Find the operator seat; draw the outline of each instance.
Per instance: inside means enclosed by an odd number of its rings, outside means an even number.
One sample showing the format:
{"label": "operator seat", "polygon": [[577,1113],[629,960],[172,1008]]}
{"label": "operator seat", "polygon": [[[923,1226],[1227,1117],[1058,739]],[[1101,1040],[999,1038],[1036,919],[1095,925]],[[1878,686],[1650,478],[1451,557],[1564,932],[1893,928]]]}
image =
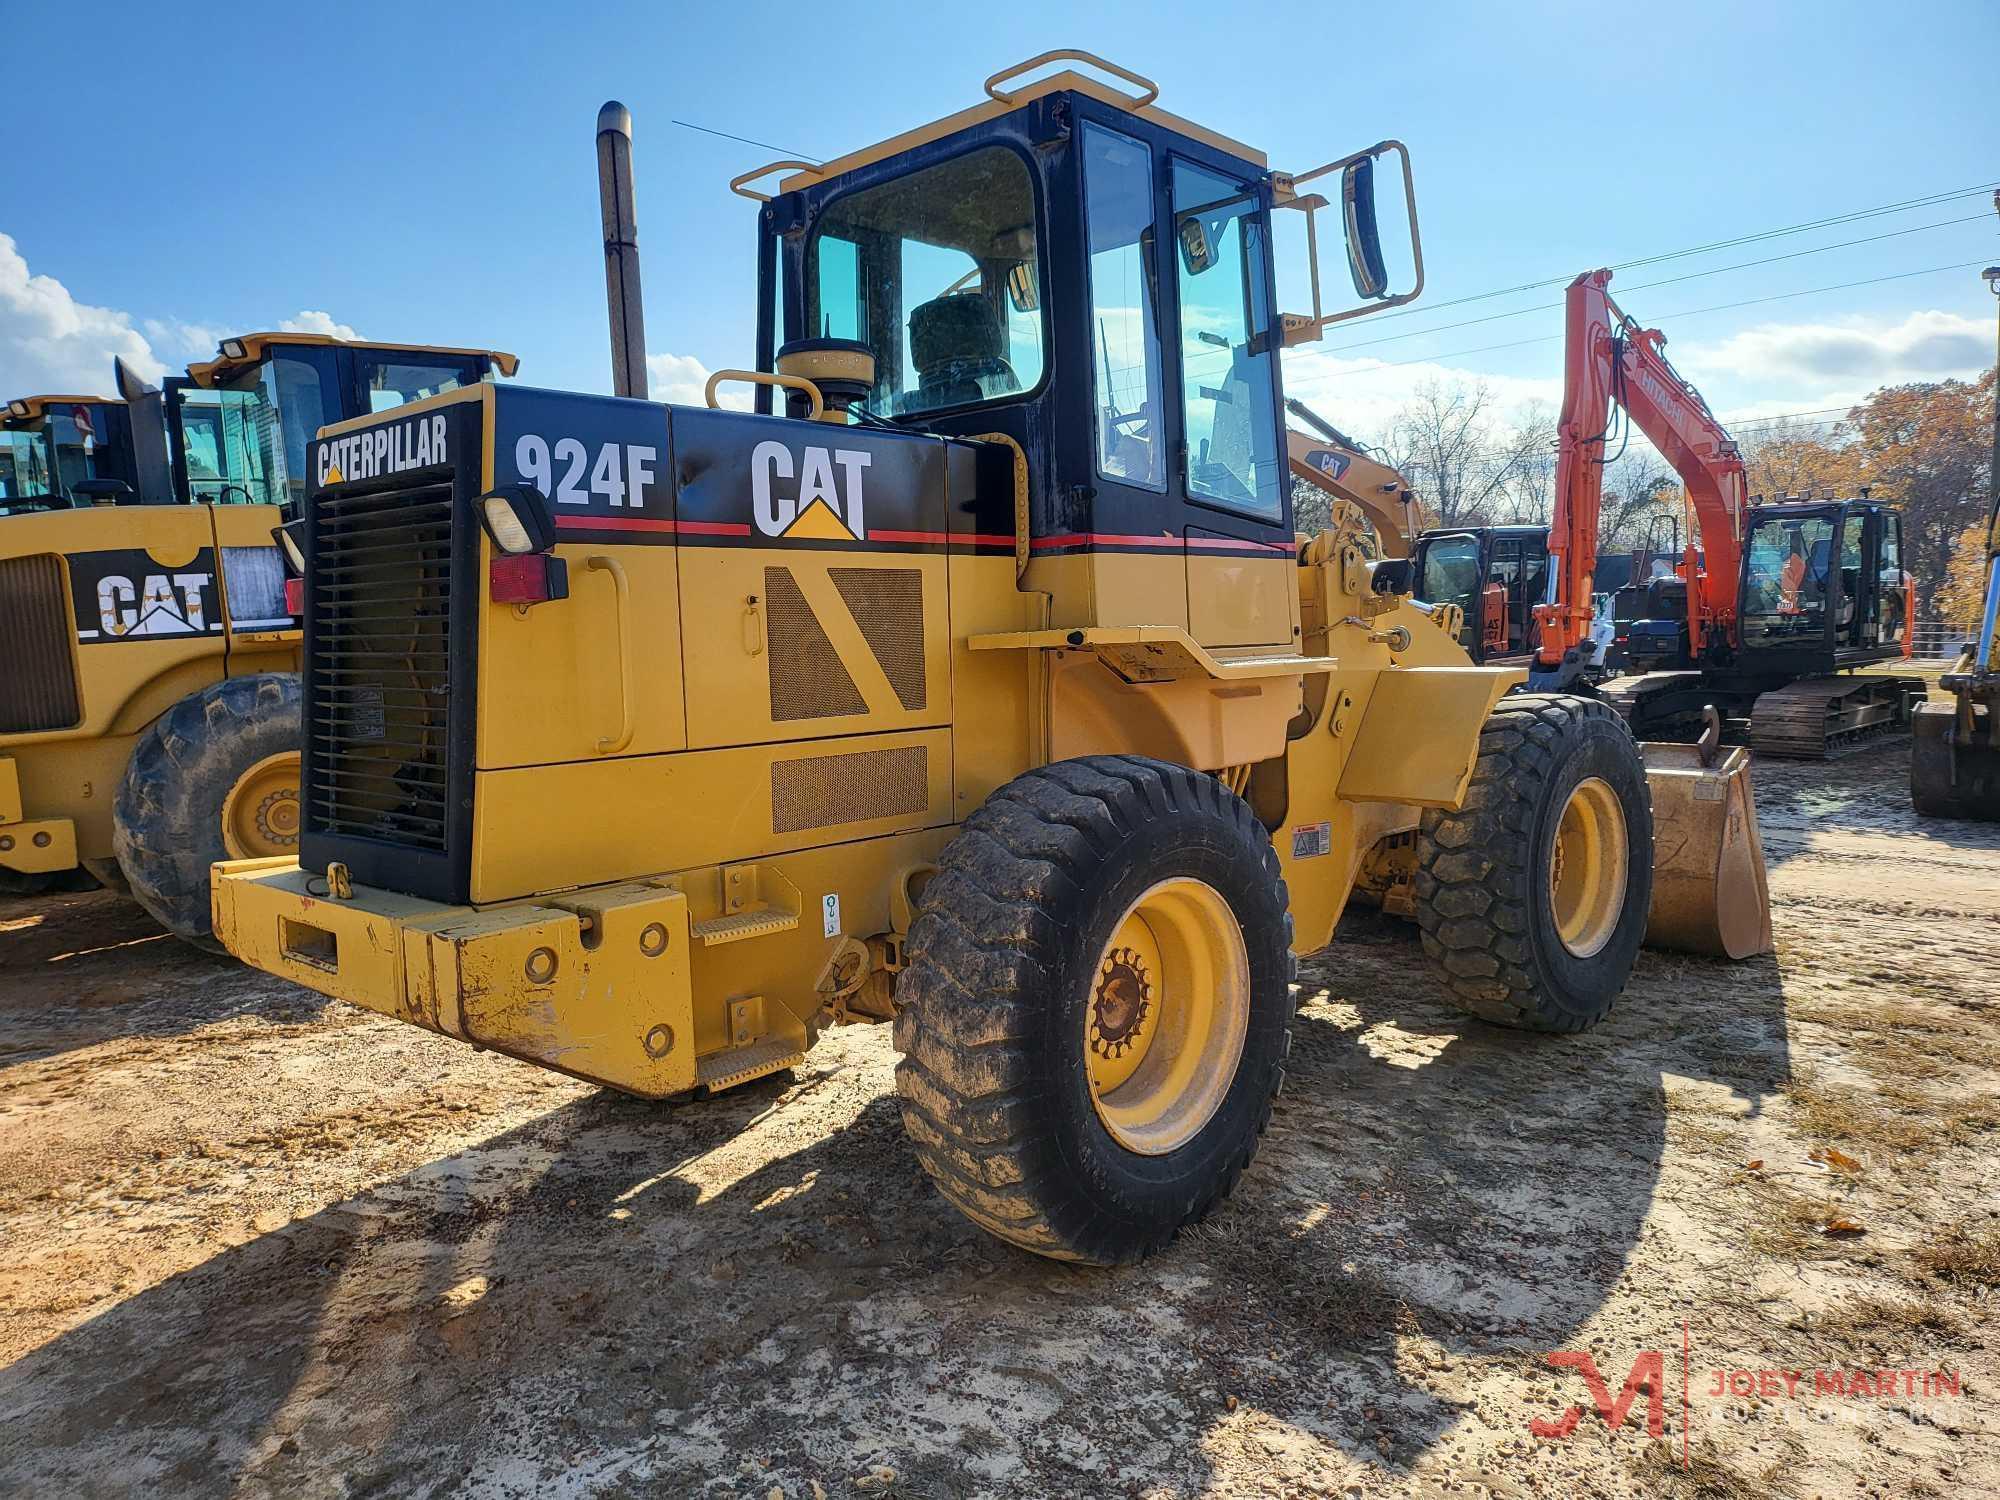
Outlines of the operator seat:
{"label": "operator seat", "polygon": [[995,306],[980,292],[948,294],[913,308],[909,325],[912,360],[919,377],[918,389],[904,396],[900,409],[906,413],[957,406],[1020,390],[1018,379],[1003,355],[1005,337]]}

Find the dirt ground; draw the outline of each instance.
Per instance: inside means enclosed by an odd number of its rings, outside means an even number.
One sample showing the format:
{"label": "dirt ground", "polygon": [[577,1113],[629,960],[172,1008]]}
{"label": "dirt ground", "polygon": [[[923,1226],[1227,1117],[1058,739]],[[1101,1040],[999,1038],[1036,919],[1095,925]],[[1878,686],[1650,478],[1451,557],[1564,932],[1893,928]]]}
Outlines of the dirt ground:
{"label": "dirt ground", "polygon": [[[1735,966],[1649,952],[1610,1021],[1583,1039],[1524,1038],[1465,1021],[1442,1002],[1410,928],[1364,914],[1304,970],[1299,1050],[1263,1154],[1219,1215],[1140,1270],[1109,1273],[1046,1264],[989,1240],[942,1204],[903,1147],[886,1027],[833,1032],[795,1074],[689,1107],[649,1106],[467,1049],[178,947],[109,895],[0,901],[0,1491],[12,1495],[822,1495],[2000,1495],[2000,1003],[2000,831],[1913,819],[1901,746],[1818,766],[1760,766],[1758,791],[1774,891],[1778,956]],[[1599,1416],[1586,1379],[1549,1352],[1587,1351],[1614,1399],[1642,1361],[1623,1426]]]}

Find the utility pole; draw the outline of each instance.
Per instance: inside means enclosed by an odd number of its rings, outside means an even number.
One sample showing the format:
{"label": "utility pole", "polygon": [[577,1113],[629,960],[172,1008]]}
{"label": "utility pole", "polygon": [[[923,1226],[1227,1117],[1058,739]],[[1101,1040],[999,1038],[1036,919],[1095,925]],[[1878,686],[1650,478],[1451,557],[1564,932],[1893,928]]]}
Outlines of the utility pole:
{"label": "utility pole", "polygon": [[613,395],[644,399],[648,392],[632,166],[632,122],[629,110],[616,100],[603,104],[598,115],[597,146],[613,376]]}

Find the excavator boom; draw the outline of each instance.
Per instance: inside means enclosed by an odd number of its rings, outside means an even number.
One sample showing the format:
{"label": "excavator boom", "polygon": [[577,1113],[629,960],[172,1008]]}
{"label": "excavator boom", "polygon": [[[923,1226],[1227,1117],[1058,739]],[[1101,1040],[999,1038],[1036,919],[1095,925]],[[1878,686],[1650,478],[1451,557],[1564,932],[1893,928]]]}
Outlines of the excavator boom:
{"label": "excavator boom", "polygon": [[1687,488],[1698,531],[1690,531],[1686,556],[1691,644],[1697,656],[1711,638],[1734,643],[1737,627],[1740,550],[1748,494],[1742,453],[1692,385],[1677,373],[1662,353],[1665,337],[1658,330],[1642,329],[1616,306],[1607,292],[1612,272],[1599,269],[1577,277],[1567,291],[1565,396],[1560,420],[1555,502],[1549,544],[1556,581],[1555,601],[1536,610],[1541,629],[1537,669],[1553,672],[1585,640],[1592,616],[1592,582],[1596,564],[1606,450],[1614,401],[1667,460]]}

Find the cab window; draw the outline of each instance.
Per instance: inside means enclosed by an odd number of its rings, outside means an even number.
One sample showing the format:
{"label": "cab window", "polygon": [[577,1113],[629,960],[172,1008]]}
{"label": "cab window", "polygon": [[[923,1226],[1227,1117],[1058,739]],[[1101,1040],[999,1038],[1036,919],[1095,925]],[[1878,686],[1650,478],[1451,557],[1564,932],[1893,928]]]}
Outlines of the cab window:
{"label": "cab window", "polygon": [[1040,291],[1042,279],[1034,191],[1027,165],[1010,150],[992,146],[833,200],[821,216],[805,251],[805,329],[809,335],[855,338],[870,345],[876,361],[876,385],[867,406],[878,415],[901,416],[992,404],[1038,388],[1045,363]]}
{"label": "cab window", "polygon": [[386,355],[356,350],[357,373],[373,414],[474,383],[479,377],[471,359],[422,360],[402,355]]}
{"label": "cab window", "polygon": [[1152,157],[1146,144],[1088,122],[1082,126],[1083,175],[1087,218],[1095,437],[1098,473],[1107,478],[1160,491],[1166,487],[1165,439],[1161,417],[1161,364],[1153,224],[1155,199]]}
{"label": "cab window", "polygon": [[1741,629],[1746,644],[1769,644],[1816,639],[1824,629],[1835,564],[1834,522],[1826,516],[1766,517],[1753,525],[1748,541]]}
{"label": "cab window", "polygon": [[1192,495],[1259,519],[1278,523],[1283,517],[1283,459],[1278,452],[1273,353],[1269,334],[1265,223],[1253,192],[1242,184],[1178,159],[1173,162],[1173,194],[1179,297],[1187,492]]}

